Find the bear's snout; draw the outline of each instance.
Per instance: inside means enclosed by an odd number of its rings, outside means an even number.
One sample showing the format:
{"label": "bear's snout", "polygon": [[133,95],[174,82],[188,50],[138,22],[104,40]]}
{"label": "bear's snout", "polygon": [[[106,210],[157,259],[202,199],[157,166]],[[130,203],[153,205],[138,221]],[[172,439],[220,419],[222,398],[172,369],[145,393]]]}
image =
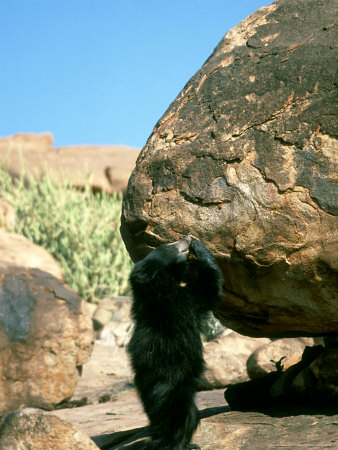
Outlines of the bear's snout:
{"label": "bear's snout", "polygon": [[175,248],[179,253],[188,254],[191,241],[191,239],[190,237],[186,237],[178,241],[168,244],[166,245],[175,247]]}

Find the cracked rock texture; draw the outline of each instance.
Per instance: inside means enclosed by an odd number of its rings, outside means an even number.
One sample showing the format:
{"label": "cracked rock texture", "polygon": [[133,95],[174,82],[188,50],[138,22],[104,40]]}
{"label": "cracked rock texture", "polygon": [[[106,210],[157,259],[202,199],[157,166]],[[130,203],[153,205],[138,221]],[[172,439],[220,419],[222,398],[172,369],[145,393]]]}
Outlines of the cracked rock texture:
{"label": "cracked rock texture", "polygon": [[217,310],[218,316],[225,325],[247,335],[276,337],[318,335],[338,332],[337,267],[337,215],[338,208],[336,118],[336,50],[337,36],[334,25],[337,9],[335,0],[278,0],[271,5],[260,9],[227,33],[204,65],[187,84],[156,125],[137,161],[137,165],[129,181],[122,214],[121,232],[127,248],[133,260],[138,260],[159,244],[179,239],[183,235],[191,234],[203,241],[216,257],[224,275],[224,298]]}
{"label": "cracked rock texture", "polygon": [[55,405],[71,397],[79,380],[83,364],[89,359],[93,345],[93,330],[90,316],[86,311],[86,305],[76,294],[59,279],[48,273],[36,268],[22,267],[9,264],[0,260],[0,416],[23,406],[32,406],[49,410]]}

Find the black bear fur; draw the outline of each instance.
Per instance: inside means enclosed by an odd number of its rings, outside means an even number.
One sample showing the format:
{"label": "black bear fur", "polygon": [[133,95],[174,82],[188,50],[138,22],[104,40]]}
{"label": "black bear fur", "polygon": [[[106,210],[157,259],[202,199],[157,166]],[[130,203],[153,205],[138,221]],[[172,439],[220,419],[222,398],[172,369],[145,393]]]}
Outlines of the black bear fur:
{"label": "black bear fur", "polygon": [[222,277],[220,269],[210,252],[198,240],[188,237],[176,242],[159,246],[143,259],[135,264],[130,276],[130,282],[133,293],[132,314],[135,326],[128,348],[135,376],[134,380],[136,388],[150,422],[150,432],[151,440],[146,443],[144,449],[177,450],[199,447],[189,444],[199,422],[199,414],[194,400],[198,381],[204,370],[203,350],[200,334],[209,311],[213,310],[222,294]]}

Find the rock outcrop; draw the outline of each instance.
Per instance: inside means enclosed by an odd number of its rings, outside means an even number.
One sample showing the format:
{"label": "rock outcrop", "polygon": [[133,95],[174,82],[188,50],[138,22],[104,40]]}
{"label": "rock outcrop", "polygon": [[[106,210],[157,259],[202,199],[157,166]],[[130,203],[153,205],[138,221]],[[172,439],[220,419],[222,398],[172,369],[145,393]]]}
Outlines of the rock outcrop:
{"label": "rock outcrop", "polygon": [[56,181],[66,181],[77,187],[81,188],[89,184],[95,190],[103,190],[108,193],[126,190],[128,179],[135,165],[135,161],[139,154],[138,150],[133,148],[120,146],[97,146],[93,145],[83,146],[73,146],[53,148],[53,136],[49,133],[40,135],[30,134],[20,134],[0,139],[0,164],[14,176],[18,176],[23,169],[30,175],[41,177],[47,173]]}
{"label": "rock outcrop", "polygon": [[2,261],[0,255],[0,415],[25,406],[31,406],[48,409],[71,397],[79,380],[83,364],[89,359],[93,345],[93,331],[91,317],[86,312],[85,302],[59,279],[48,273],[36,268],[22,267]]}
{"label": "rock outcrop", "polygon": [[227,33],[204,65],[188,83],[156,125],[153,132],[141,153],[129,182],[123,209],[121,232],[127,248],[133,260],[138,260],[159,244],[179,239],[183,235],[191,234],[203,241],[216,257],[224,275],[224,298],[216,312],[225,326],[247,335],[274,337],[309,336],[338,332],[337,273],[337,229],[338,193],[336,189],[337,163],[337,131],[334,100],[336,93],[336,28],[334,24],[337,11],[335,0],[278,0],[271,5],[262,8]]}

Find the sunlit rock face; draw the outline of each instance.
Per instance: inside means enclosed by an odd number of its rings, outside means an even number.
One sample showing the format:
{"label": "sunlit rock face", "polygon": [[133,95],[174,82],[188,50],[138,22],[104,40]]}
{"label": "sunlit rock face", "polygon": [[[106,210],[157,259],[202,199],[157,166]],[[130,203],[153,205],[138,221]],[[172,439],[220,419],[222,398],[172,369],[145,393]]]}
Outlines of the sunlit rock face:
{"label": "sunlit rock face", "polygon": [[88,361],[92,351],[94,337],[91,317],[84,301],[58,278],[42,269],[13,265],[2,259],[0,254],[0,416],[25,406],[30,406],[45,409],[51,409],[56,405],[70,399],[80,378],[83,364]]}
{"label": "sunlit rock face", "polygon": [[189,233],[202,240],[215,256],[224,274],[224,297],[216,312],[225,325],[241,333],[253,336],[300,336],[333,333],[338,331],[337,266],[337,212],[338,208],[337,175],[336,109],[334,105],[336,74],[333,61],[337,39],[333,18],[336,8],[334,0],[281,0],[259,10],[227,33],[204,65],[187,84],[156,125],[138,159],[136,168],[129,181],[122,214],[121,232],[130,255],[136,261],[160,243],[176,240]]}

